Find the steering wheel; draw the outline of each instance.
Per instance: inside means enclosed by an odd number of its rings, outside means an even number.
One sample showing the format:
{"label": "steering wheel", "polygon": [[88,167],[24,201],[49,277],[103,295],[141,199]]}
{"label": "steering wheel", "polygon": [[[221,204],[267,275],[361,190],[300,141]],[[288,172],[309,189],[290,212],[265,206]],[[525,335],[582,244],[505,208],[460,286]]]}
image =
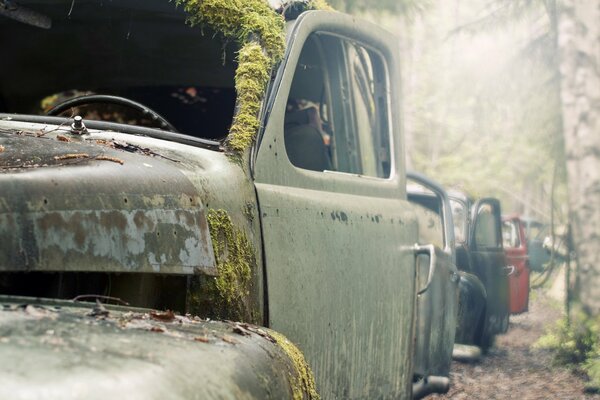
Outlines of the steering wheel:
{"label": "steering wheel", "polygon": [[58,104],[48,111],[47,115],[52,116],[56,116],[69,109],[70,108],[90,104],[105,103],[114,104],[135,109],[159,124],[161,129],[163,129],[177,133],[177,129],[163,117],[155,111],[142,104],[126,98],[118,96],[106,95],[99,95],[93,94],[80,96],[70,99]]}

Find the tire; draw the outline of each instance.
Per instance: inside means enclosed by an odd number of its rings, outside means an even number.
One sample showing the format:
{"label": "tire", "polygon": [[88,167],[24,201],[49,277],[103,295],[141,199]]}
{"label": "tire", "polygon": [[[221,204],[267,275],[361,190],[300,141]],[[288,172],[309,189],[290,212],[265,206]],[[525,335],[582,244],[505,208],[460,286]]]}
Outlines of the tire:
{"label": "tire", "polygon": [[487,354],[490,348],[494,345],[495,335],[487,332],[485,321],[486,313],[485,310],[480,320],[478,328],[475,339],[477,346],[480,347],[483,354]]}

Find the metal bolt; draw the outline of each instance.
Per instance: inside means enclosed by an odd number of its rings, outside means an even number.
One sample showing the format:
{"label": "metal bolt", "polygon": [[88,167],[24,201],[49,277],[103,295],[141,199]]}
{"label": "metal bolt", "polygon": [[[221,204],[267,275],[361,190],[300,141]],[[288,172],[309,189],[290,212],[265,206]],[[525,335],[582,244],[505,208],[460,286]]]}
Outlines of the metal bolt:
{"label": "metal bolt", "polygon": [[72,133],[79,134],[85,133],[87,130],[83,122],[83,118],[80,116],[75,116],[71,128]]}

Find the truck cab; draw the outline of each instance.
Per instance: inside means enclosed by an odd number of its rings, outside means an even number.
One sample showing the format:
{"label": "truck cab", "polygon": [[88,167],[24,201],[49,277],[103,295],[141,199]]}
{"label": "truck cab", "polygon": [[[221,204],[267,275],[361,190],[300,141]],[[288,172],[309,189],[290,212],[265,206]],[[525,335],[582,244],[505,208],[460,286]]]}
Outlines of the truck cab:
{"label": "truck cab", "polygon": [[[136,393],[145,398],[269,398],[318,398],[317,390],[325,398],[408,398],[412,391],[417,256],[430,250],[417,249],[419,226],[415,206],[407,200],[403,142],[400,130],[397,45],[392,36],[375,26],[337,12],[308,10],[309,2],[287,7],[278,14],[261,2],[247,1],[240,11],[224,0],[223,9],[213,10],[202,2],[131,1],[87,2],[23,0],[0,13],[0,40],[5,56],[0,67],[0,290],[3,307],[0,311],[0,357],[28,361],[0,365],[0,394],[64,399],[78,396],[104,398]],[[74,349],[57,358],[53,355],[62,342]],[[241,17],[250,13],[261,21],[256,26]],[[26,380],[27,385],[8,385],[18,377]]]}

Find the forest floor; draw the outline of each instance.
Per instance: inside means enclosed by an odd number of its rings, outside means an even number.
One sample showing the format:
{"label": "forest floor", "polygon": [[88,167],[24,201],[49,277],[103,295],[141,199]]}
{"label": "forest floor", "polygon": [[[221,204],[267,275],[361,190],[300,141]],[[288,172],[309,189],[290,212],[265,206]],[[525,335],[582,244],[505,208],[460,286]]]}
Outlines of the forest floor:
{"label": "forest floor", "polygon": [[461,363],[454,361],[451,368],[451,389],[446,395],[430,395],[427,399],[546,399],[600,399],[600,395],[588,394],[584,393],[585,375],[569,369],[552,365],[552,355],[546,350],[533,348],[533,344],[546,332],[547,327],[553,326],[562,315],[561,301],[556,297],[556,292],[561,292],[558,284],[549,289],[532,291],[529,312],[511,316],[509,329],[506,334],[497,336],[495,346],[476,363]]}

